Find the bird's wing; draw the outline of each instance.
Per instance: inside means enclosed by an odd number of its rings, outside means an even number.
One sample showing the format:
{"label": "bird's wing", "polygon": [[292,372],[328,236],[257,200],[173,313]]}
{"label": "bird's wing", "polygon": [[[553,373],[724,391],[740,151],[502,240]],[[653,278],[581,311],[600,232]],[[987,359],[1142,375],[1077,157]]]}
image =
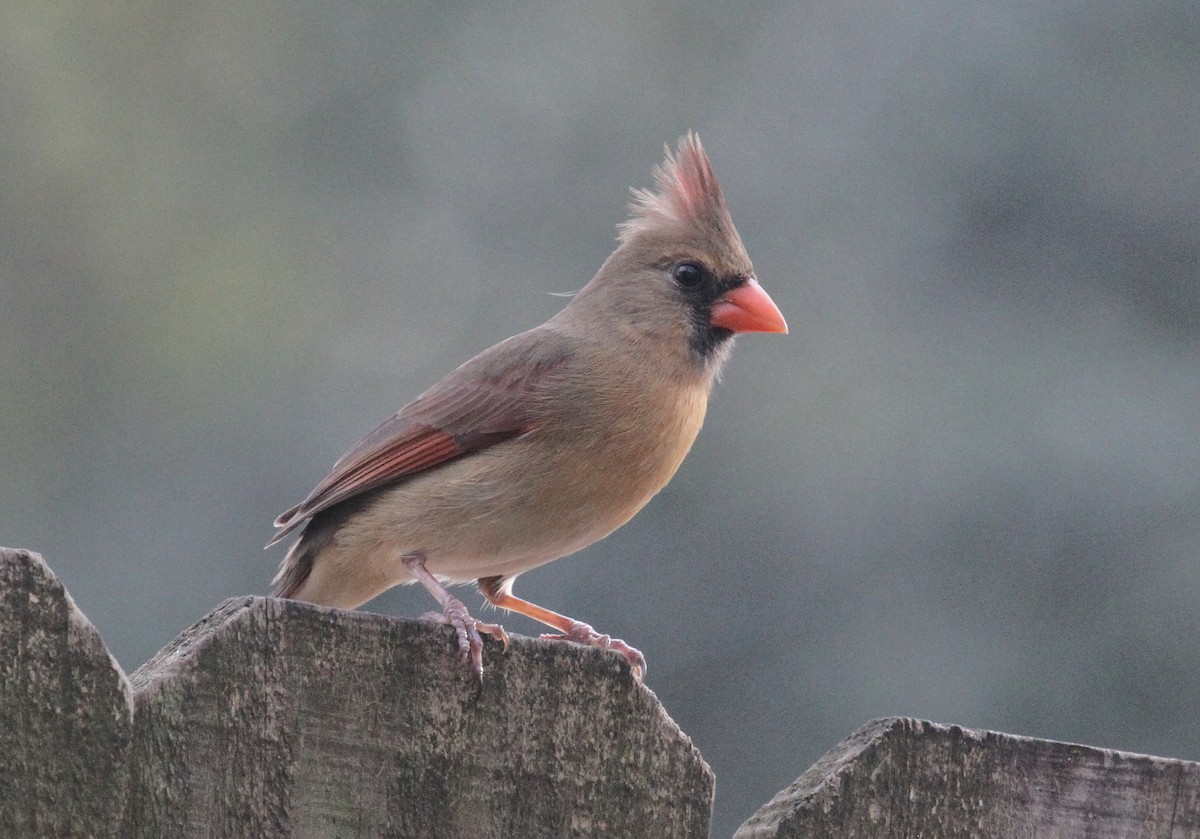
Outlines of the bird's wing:
{"label": "bird's wing", "polygon": [[476,356],[377,427],[340,458],[331,471],[302,502],[279,516],[273,524],[280,529],[266,547],[274,545],[305,521],[324,510],[353,497],[533,430],[544,413],[545,397],[562,378],[563,370],[571,356],[570,344],[560,334],[539,328],[511,338]]}

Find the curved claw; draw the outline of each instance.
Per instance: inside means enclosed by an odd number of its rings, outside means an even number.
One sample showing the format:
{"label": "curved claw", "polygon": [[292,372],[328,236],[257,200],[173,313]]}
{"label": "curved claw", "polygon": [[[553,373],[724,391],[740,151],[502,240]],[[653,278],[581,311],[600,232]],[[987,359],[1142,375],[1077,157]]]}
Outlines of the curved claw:
{"label": "curved claw", "polygon": [[412,553],[399,558],[413,576],[442,604],[442,613],[427,613],[424,617],[452,626],[455,630],[459,647],[463,654],[464,661],[469,660],[481,686],[483,677],[481,632],[498,637],[502,640],[506,652],[508,647],[508,637],[501,626],[482,622],[472,618],[461,601],[449,594],[445,587],[425,566],[425,556],[421,553]]}
{"label": "curved claw", "polygon": [[492,635],[503,643],[505,652],[509,649],[509,638],[502,626],[483,622],[471,617],[464,604],[456,598],[451,597],[446,600],[443,613],[431,612],[421,615],[425,619],[453,626],[464,662],[469,661],[474,672],[481,683],[483,678],[482,650],[483,644],[481,633]]}
{"label": "curved claw", "polygon": [[643,680],[647,669],[645,657],[640,651],[620,639],[615,639],[608,635],[596,632],[591,626],[585,623],[574,621],[566,632],[559,634],[542,634],[541,639],[551,640],[570,641],[613,651],[622,655],[629,664],[635,678],[639,681]]}

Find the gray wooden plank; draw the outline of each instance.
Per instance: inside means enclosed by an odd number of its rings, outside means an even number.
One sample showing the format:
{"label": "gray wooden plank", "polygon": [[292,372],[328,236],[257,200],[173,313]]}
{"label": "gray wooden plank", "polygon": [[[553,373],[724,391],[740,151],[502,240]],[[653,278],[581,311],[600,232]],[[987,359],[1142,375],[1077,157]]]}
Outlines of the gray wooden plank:
{"label": "gray wooden plank", "polygon": [[1200,764],[901,718],[872,721],[838,745],[742,825],[734,839],[783,839],[787,837],[939,837],[1026,837],[1042,839],[1200,838]]}
{"label": "gray wooden plank", "polygon": [[95,630],[42,559],[29,551],[0,548],[0,837],[118,837],[128,781],[132,707],[129,683]]}
{"label": "gray wooden plank", "polygon": [[359,612],[347,612],[254,596],[227,601],[131,676],[136,702],[134,795],[127,824],[130,835],[144,836],[507,837],[631,836],[707,837],[714,779],[699,753],[617,655],[571,645],[515,637],[508,654],[490,640],[485,653],[486,676],[482,688],[459,658],[449,628]]}

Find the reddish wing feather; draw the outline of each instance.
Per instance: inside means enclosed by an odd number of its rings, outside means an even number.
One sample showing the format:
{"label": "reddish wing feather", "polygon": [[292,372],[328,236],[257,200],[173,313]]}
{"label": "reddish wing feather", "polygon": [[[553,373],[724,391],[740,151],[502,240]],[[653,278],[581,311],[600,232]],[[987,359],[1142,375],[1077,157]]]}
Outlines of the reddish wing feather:
{"label": "reddish wing feather", "polygon": [[343,458],[327,478],[318,485],[298,510],[306,518],[339,502],[393,480],[424,470],[458,456],[466,450],[450,436],[439,429],[408,423],[393,417],[371,436],[390,430],[394,433],[390,438],[381,436],[380,444],[352,458]]}
{"label": "reddish wing feather", "polygon": [[[267,546],[277,543],[312,516],[353,497],[469,453],[523,434],[536,425],[536,394],[567,359],[567,351],[547,352],[547,335],[540,340],[526,332],[478,356],[376,428],[340,458],[331,471],[300,504],[279,516],[274,524],[281,529]],[[496,364],[497,356],[507,362]]]}
{"label": "reddish wing feather", "polygon": [[[274,523],[279,530],[266,547],[273,546],[314,515],[358,494],[457,457],[466,451],[450,436],[436,428],[409,425],[407,431],[396,433],[395,437],[372,451],[359,453],[362,443],[338,461],[331,473],[319,483],[304,501],[280,515]],[[378,428],[367,440],[390,427],[403,424],[399,417],[393,417]]]}

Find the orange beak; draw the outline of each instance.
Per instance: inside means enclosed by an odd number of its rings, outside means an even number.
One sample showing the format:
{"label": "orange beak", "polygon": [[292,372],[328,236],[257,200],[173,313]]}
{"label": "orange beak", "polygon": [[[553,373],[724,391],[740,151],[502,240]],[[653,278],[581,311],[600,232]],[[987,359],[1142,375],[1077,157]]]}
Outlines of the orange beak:
{"label": "orange beak", "polygon": [[733,289],[721,297],[712,307],[710,321],[712,326],[726,329],[734,333],[752,332],[787,333],[788,329],[780,310],[752,276],[745,284]]}

